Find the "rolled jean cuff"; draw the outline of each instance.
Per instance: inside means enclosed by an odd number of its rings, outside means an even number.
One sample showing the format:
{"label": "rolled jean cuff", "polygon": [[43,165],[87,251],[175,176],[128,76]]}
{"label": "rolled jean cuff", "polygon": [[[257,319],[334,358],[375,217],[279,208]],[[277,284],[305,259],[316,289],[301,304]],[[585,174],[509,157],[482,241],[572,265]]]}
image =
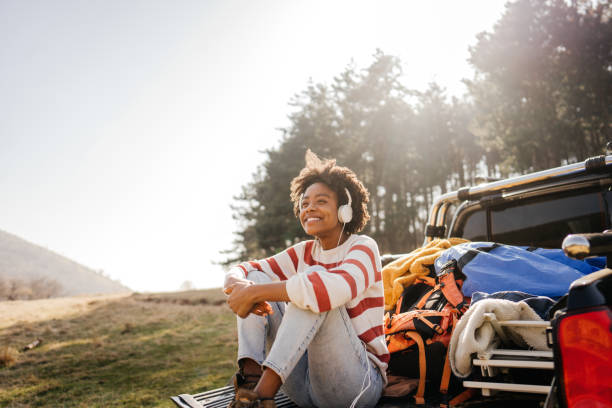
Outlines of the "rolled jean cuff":
{"label": "rolled jean cuff", "polygon": [[263,360],[258,358],[255,356],[244,353],[243,354],[239,354],[236,361],[237,363],[241,360],[246,358],[250,359],[254,361],[260,365],[262,365]]}
{"label": "rolled jean cuff", "polygon": [[[284,375],[283,371],[272,362],[265,360],[261,365],[266,368],[270,369],[276,373],[280,378],[283,384],[285,383],[286,379],[286,375]],[[286,374],[289,375],[290,373]]]}

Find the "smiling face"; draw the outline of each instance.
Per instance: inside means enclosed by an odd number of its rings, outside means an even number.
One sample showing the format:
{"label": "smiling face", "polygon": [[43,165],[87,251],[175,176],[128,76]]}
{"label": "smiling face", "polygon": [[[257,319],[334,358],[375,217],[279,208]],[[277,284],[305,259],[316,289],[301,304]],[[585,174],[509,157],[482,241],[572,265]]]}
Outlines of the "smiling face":
{"label": "smiling face", "polygon": [[325,184],[318,182],[310,185],[305,191],[302,198],[299,216],[302,226],[307,234],[317,237],[322,241],[328,241],[338,240],[342,230],[342,225],[338,219],[338,199],[336,193]]}

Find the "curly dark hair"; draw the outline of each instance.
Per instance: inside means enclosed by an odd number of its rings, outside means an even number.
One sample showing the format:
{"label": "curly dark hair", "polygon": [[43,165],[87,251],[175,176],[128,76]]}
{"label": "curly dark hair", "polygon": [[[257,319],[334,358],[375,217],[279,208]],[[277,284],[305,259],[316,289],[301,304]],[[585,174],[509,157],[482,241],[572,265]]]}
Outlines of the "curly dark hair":
{"label": "curly dark hair", "polygon": [[369,201],[369,192],[359,180],[353,171],[345,167],[336,165],[336,159],[326,159],[322,160],[314,153],[308,149],[305,156],[306,166],[300,171],[299,175],[292,180],[291,185],[291,199],[295,216],[299,218],[300,210],[299,206],[302,196],[308,187],[313,184],[318,182],[322,182],[335,192],[338,199],[338,206],[348,204],[348,199],[344,190],[347,187],[351,196],[352,202],[351,206],[353,211],[353,216],[351,221],[345,225],[345,231],[352,234],[360,232],[365,226],[370,217],[367,208],[367,204]]}

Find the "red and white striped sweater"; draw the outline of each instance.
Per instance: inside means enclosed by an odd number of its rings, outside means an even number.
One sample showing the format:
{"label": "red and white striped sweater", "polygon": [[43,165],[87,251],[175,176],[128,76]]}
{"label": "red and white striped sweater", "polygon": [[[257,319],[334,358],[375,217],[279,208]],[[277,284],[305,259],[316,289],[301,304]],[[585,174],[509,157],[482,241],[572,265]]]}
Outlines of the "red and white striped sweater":
{"label": "red and white striped sweater", "polygon": [[317,313],[327,311],[341,306],[345,307],[351,319],[352,324],[360,340],[366,345],[366,349],[373,362],[378,365],[384,378],[388,361],[390,356],[385,341],[383,324],[384,314],[384,297],[381,273],[381,263],[377,244],[372,238],[362,235],[351,235],[341,246],[328,250],[323,250],[319,243],[311,240],[301,242],[272,257],[257,261],[244,262],[230,269],[229,275],[248,278],[249,271],[258,270],[264,272],[274,280],[287,281],[286,288],[291,302],[297,306]]}

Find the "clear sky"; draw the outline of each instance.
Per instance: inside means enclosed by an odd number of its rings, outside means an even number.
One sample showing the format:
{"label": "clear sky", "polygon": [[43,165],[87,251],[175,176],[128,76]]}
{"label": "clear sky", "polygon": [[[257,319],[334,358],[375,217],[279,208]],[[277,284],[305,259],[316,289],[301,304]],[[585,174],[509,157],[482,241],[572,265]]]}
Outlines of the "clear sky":
{"label": "clear sky", "polygon": [[105,273],[138,291],[176,290],[187,279],[200,288],[221,286],[222,270],[212,262],[222,260],[221,250],[230,248],[236,226],[229,206],[264,158],[260,151],[277,146],[280,136],[279,127],[286,126],[290,97],[306,88],[308,80],[328,83],[353,60],[358,67],[367,67],[377,47],[403,60],[405,86],[421,90],[434,80],[455,96],[465,92],[460,79],[473,76],[466,58],[478,32],[490,30],[503,13],[505,0],[376,1],[212,0],[191,1],[81,0],[0,0],[0,228]]}

